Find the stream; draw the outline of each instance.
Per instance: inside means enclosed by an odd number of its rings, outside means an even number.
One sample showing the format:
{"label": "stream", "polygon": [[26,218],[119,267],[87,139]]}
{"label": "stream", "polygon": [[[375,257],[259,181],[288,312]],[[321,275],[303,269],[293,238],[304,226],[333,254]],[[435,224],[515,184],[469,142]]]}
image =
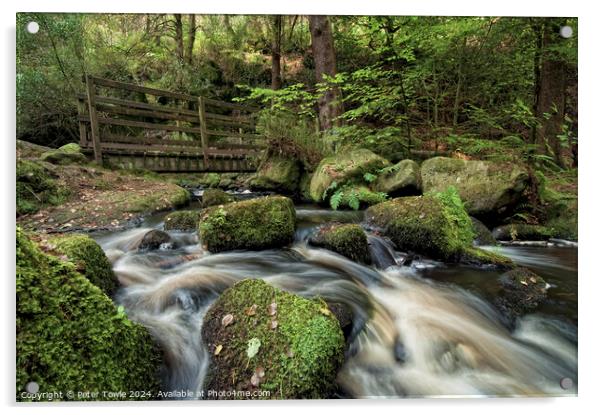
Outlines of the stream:
{"label": "stream", "polygon": [[[488,247],[539,273],[550,285],[547,301],[535,312],[519,319],[512,330],[507,328],[498,312],[491,304],[501,272],[418,259],[404,266],[405,254],[394,250],[386,240],[374,235],[369,236],[374,266],[360,265],[332,252],[308,246],[307,239],[314,228],[327,221],[361,222],[364,212],[332,211],[309,205],[297,205],[298,225],[294,244],[290,248],[255,252],[241,251],[213,254],[202,249],[195,233],[170,232],[174,245],[150,253],[130,250],[150,228],[162,229],[163,213],[150,217],[138,228],[94,236],[111,261],[122,286],[114,298],[116,303],[124,306],[129,317],[148,327],[164,351],[165,363],[161,374],[165,390],[201,390],[209,364],[209,355],[202,342],[200,329],[204,314],[222,291],[238,281],[247,278],[262,278],[274,285],[305,297],[322,296],[326,301],[346,304],[353,312],[353,322],[346,359],[337,379],[340,398],[369,398],[473,396],[571,396],[577,393],[577,248]],[[573,385],[565,390],[559,385],[564,378],[572,379]]]}

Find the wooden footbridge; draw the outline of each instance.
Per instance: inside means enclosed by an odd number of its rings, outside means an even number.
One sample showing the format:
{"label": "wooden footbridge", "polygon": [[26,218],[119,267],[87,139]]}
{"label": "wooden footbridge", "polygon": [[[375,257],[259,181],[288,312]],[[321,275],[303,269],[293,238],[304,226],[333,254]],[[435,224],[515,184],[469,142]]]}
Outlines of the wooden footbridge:
{"label": "wooden footbridge", "polygon": [[255,133],[255,116],[257,108],[227,102],[90,76],[85,76],[86,94],[78,95],[78,116],[81,148],[92,155],[97,162],[107,162],[122,168],[138,168],[161,172],[214,172],[254,171],[264,147],[263,139]]}

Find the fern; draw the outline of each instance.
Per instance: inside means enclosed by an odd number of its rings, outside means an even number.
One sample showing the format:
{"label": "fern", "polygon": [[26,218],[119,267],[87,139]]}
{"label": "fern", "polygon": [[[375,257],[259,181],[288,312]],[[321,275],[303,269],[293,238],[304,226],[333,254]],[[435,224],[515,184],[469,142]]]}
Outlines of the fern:
{"label": "fern", "polygon": [[330,205],[333,210],[337,210],[342,200],[343,196],[343,191],[339,190],[331,196],[330,201]]}
{"label": "fern", "polygon": [[347,204],[355,211],[359,210],[360,206],[360,200],[358,195],[356,191],[352,191],[348,196]]}
{"label": "fern", "polygon": [[377,179],[377,176],[374,174],[368,172],[363,175],[364,180],[368,183],[372,183],[373,181]]}
{"label": "fern", "polygon": [[324,190],[322,197],[323,200],[327,198],[328,193],[332,190],[336,190],[338,186],[338,182],[334,181]]}

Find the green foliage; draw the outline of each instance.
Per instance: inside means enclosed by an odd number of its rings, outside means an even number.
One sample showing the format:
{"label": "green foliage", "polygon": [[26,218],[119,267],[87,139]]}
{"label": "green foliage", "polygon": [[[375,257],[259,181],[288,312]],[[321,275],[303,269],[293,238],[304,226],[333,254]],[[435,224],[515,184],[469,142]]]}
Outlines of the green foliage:
{"label": "green foliage", "polygon": [[199,224],[200,216],[200,211],[184,210],[185,211],[180,210],[171,213],[165,216],[164,223],[164,229],[166,230],[189,231],[193,231],[197,229]]}
{"label": "green foliage", "polygon": [[[145,328],[127,319],[123,312],[119,312],[108,297],[75,269],[74,265],[42,253],[21,229],[17,227],[16,288],[17,299],[16,314],[16,382],[17,400],[23,400],[21,393],[28,382],[33,381],[39,384],[41,393],[63,392],[63,400],[107,400],[112,398],[101,395],[103,391],[128,391],[135,390],[157,392],[159,387],[157,375],[160,356],[149,334]],[[67,396],[67,391],[88,391],[101,393],[98,397]]]}
{"label": "green foliage", "polygon": [[[343,361],[344,337],[337,321],[320,300],[309,300],[273,287],[262,280],[249,279],[239,282],[224,292],[207,313],[203,326],[203,336],[212,351],[220,344],[223,348],[220,353],[213,357],[212,369],[204,386],[217,390],[246,390],[251,388],[250,381],[257,368],[262,368],[264,373],[258,388],[271,392],[271,399],[313,399],[330,397],[334,389],[336,374]],[[234,323],[225,327],[221,326],[221,320],[226,313],[234,315]],[[274,302],[277,306],[275,315],[270,315],[269,307]],[[254,305],[256,310],[252,314],[247,311]],[[277,321],[277,327],[272,328],[271,321]]]}
{"label": "green foliage", "polygon": [[221,190],[217,189],[210,188],[204,190],[201,203],[202,208],[230,203],[236,201],[235,197]]}
{"label": "green foliage", "polygon": [[51,238],[49,241],[53,250],[61,254],[66,255],[71,262],[75,264],[77,270],[89,280],[93,284],[98,287],[106,294],[110,296],[115,292],[119,285],[117,278],[113,273],[112,266],[101,247],[91,238],[87,235],[69,234]]}
{"label": "green foliage", "polygon": [[199,234],[201,242],[212,252],[219,252],[238,249],[257,250],[282,247],[292,242],[295,230],[295,213],[294,206],[291,200],[285,197],[276,196],[252,199],[209,208],[201,212],[201,221],[199,227]]}
{"label": "green foliage", "polygon": [[67,188],[62,185],[52,177],[52,173],[41,163],[25,160],[18,160],[16,170],[16,208],[17,216],[34,213],[45,206],[52,205],[58,205],[62,203],[67,199],[69,192]]}

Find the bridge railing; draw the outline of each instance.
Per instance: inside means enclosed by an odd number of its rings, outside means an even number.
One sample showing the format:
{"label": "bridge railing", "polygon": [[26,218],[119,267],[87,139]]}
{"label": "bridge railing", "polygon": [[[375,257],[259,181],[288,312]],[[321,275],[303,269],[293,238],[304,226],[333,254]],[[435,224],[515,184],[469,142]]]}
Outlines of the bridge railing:
{"label": "bridge railing", "polygon": [[[78,95],[78,116],[81,147],[94,153],[94,159],[101,163],[104,154],[141,155],[145,157],[164,156],[186,159],[190,164],[191,159],[197,162],[195,170],[211,170],[212,161],[222,159],[230,160],[251,158],[258,155],[264,148],[263,140],[255,131],[255,114],[259,108],[132,84],[85,75],[86,94]],[[180,170],[176,167],[163,167],[154,170]],[[232,165],[230,170],[237,170]]]}

